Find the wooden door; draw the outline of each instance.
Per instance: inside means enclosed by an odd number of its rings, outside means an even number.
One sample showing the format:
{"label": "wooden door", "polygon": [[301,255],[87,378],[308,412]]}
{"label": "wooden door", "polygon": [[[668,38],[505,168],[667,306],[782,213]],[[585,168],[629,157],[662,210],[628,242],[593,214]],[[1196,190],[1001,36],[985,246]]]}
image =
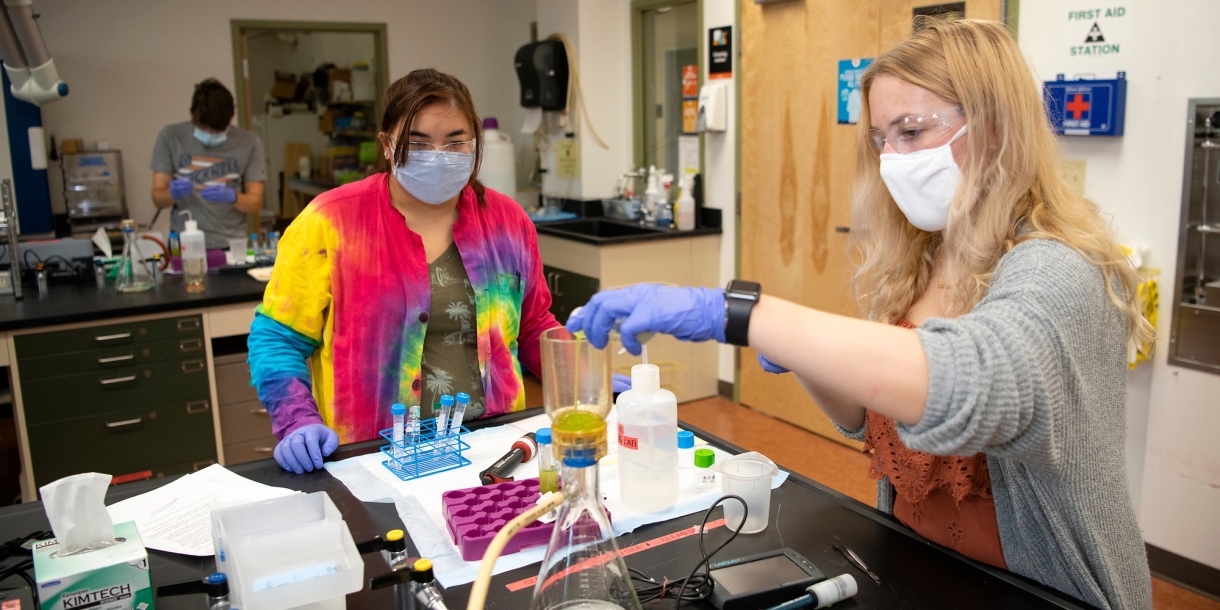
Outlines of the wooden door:
{"label": "wooden door", "polygon": [[[740,277],[762,283],[766,293],[822,310],[848,315],[857,313],[847,289],[851,271],[845,252],[850,214],[850,194],[855,162],[856,126],[836,124],[838,60],[873,57],[909,36],[914,7],[938,3],[925,0],[862,0],[851,2],[801,1],[759,5],[752,0],[741,0],[741,269]],[[845,444],[859,446],[838,434],[831,423],[791,375],[775,376],[760,370],[754,350],[744,349],[740,355],[740,402]],[[969,0],[965,5],[968,17],[999,19],[1000,0]]]}

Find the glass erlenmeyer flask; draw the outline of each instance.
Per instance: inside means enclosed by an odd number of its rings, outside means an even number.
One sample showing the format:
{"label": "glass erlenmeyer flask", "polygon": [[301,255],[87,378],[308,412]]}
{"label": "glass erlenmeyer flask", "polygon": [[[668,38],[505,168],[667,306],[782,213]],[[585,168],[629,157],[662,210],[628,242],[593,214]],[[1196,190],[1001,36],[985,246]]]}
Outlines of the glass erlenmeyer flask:
{"label": "glass erlenmeyer flask", "polygon": [[566,457],[562,471],[565,502],[561,505],[531,603],[530,610],[640,610],[641,606],[635,593],[627,568],[618,548],[598,490],[598,468],[591,454],[586,459]]}
{"label": "glass erlenmeyer flask", "polygon": [[605,455],[607,448],[607,428],[605,418],[611,407],[610,356],[606,350],[597,350],[580,335],[573,335],[561,327],[543,332],[542,349],[544,404],[552,422],[553,450],[561,460],[562,489],[565,499],[559,511],[531,603],[531,610],[640,610],[640,605],[602,504],[598,486],[598,459]]}
{"label": "glass erlenmeyer flask", "polygon": [[116,281],[116,288],[121,292],[140,292],[147,291],[153,288],[153,273],[136,244],[135,225],[134,220],[128,219],[122,221],[121,226],[124,242],[119,271]]}

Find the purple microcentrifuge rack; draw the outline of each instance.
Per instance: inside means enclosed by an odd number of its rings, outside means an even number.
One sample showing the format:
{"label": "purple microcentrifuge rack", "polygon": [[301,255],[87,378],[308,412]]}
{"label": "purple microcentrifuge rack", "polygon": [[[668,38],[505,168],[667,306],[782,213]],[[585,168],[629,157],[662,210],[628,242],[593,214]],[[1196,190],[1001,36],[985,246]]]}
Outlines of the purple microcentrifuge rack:
{"label": "purple microcentrifuge rack", "polygon": [[[506,523],[535,505],[540,496],[538,478],[456,490],[445,492],[442,496],[443,512],[450,534],[465,561],[480,561],[487,547],[496,534]],[[554,524],[536,521],[520,531],[509,541],[502,554],[507,555],[531,546],[548,544]]]}
{"label": "purple microcentrifuge rack", "polygon": [[[538,478],[496,484],[449,491],[442,495],[442,510],[450,534],[465,561],[479,561],[497,532],[510,520],[534,506],[540,497]],[[537,521],[519,531],[508,543],[501,554],[508,555],[528,547],[548,544],[554,524]],[[583,519],[575,525],[578,530],[587,527],[598,528],[596,521]],[[608,520],[612,516],[607,508],[606,513]]]}

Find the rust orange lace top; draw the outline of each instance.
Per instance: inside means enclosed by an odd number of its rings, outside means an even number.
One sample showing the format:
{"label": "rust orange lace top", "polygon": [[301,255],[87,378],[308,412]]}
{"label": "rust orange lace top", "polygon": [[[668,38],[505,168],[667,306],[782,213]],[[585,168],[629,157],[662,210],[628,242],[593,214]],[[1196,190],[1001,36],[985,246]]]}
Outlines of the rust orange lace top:
{"label": "rust orange lace top", "polygon": [[[878,480],[888,476],[895,489],[894,514],[901,522],[930,540],[984,563],[1005,569],[986,458],[982,452],[970,457],[939,456],[909,449],[900,439],[893,419],[867,411],[864,452],[870,455],[869,477]],[[916,328],[903,319],[898,325],[907,328]]]}

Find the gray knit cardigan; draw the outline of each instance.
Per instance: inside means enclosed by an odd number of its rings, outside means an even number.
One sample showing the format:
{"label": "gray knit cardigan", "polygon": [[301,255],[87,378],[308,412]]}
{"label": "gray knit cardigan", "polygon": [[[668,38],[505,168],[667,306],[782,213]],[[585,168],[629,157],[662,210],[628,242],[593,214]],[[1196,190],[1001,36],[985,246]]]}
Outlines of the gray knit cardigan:
{"label": "gray knit cardigan", "polygon": [[[1003,555],[1008,569],[1101,608],[1151,609],[1151,580],[1142,538],[1128,490],[1124,455],[1127,334],[1126,318],[1107,296],[1101,270],[1065,244],[1050,240],[1032,240],[1019,244],[1001,259],[988,294],[970,313],[954,319],[931,318],[916,330],[929,365],[929,393],[922,419],[914,425],[897,424],[898,435],[909,448],[943,456],[966,456],[985,452],[992,486]],[[893,489],[887,478],[878,484],[878,509],[892,513]],[[845,436],[863,441],[864,428],[853,431],[839,429]]]}

